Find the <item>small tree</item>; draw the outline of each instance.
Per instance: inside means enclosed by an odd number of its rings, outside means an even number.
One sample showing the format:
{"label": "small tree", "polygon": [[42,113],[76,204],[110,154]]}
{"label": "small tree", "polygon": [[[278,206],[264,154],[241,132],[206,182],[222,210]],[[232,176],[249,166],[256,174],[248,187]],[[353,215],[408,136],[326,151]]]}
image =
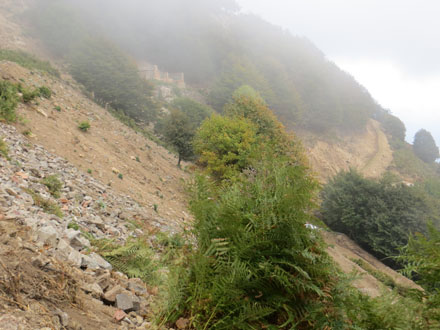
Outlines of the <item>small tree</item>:
{"label": "small tree", "polygon": [[439,156],[439,150],[430,132],[424,129],[420,129],[416,134],[414,138],[413,149],[415,154],[422,160],[427,163],[433,163]]}
{"label": "small tree", "polygon": [[190,121],[187,115],[185,115],[182,111],[178,110],[173,110],[167,118],[166,118],[162,124],[162,128],[164,136],[167,142],[173,145],[178,153],[178,162],[177,166],[180,167],[181,161],[184,160],[188,160],[192,158],[194,154],[193,151],[192,142],[194,138],[195,132],[194,125]]}
{"label": "small tree", "polygon": [[233,177],[249,165],[249,161],[251,156],[253,147],[257,139],[255,126],[249,120],[242,118],[231,118],[214,115],[204,122],[200,128],[194,142],[195,151],[200,157],[199,162],[206,167],[207,172],[219,180]]}

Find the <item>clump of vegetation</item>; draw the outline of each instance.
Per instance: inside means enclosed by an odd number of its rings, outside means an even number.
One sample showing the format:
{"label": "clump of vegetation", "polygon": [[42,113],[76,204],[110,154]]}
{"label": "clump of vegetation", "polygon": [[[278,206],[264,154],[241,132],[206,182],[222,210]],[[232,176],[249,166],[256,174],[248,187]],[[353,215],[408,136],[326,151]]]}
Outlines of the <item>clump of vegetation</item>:
{"label": "clump of vegetation", "polygon": [[440,156],[439,149],[436,144],[430,132],[429,132],[421,128],[416,134],[414,138],[413,149],[415,154],[422,160],[427,163],[433,163]]}
{"label": "clump of vegetation", "polygon": [[393,267],[397,266],[390,257],[398,255],[400,248],[407,244],[409,234],[416,232],[425,232],[427,219],[434,215],[424,197],[415,189],[402,184],[396,184],[385,179],[380,181],[364,178],[353,169],[348,172],[341,172],[325,186],[322,192],[322,203],[321,208],[322,220],[333,230],[344,233],[374,255]]}
{"label": "clump of vegetation", "polygon": [[135,239],[131,239],[122,246],[115,243],[109,240],[93,240],[92,243],[98,250],[98,251],[115,269],[124,273],[131,278],[141,278],[146,283],[152,283],[157,282],[157,277],[155,273],[158,268],[158,264],[154,257],[154,253],[145,238],[137,238]]}
{"label": "clump of vegetation", "polygon": [[15,111],[18,104],[18,97],[17,93],[18,91],[16,86],[10,82],[1,80],[0,83],[0,121],[4,121],[8,123],[10,122],[14,122],[18,119]]}
{"label": "clump of vegetation", "polygon": [[92,174],[92,170],[91,169],[87,169],[87,173],[90,174]]}
{"label": "clump of vegetation", "polygon": [[52,95],[52,91],[47,87],[45,86],[41,86],[43,87],[39,87],[38,92],[39,90],[39,96],[46,98],[46,99],[50,99]]}
{"label": "clump of vegetation", "polygon": [[58,198],[60,197],[60,192],[63,186],[62,182],[59,179],[57,175],[50,175],[43,179],[41,182],[43,184],[47,187],[50,193],[53,197]]}
{"label": "clump of vegetation", "polygon": [[61,218],[63,217],[63,213],[60,208],[56,203],[44,198],[37,192],[33,190],[28,189],[27,192],[28,193],[32,196],[35,205],[43,209],[44,212],[51,214],[53,214]]}
{"label": "clump of vegetation", "polygon": [[424,297],[426,300],[425,318],[430,319],[434,319],[440,322],[440,283],[438,279],[440,278],[440,231],[429,223],[427,236],[418,232],[410,237],[408,245],[401,249],[402,254],[397,259],[406,265],[403,272],[407,276],[415,278],[420,285],[425,289]]}
{"label": "clump of vegetation", "polygon": [[179,168],[182,160],[190,160],[194,158],[193,141],[196,131],[204,119],[205,119],[212,114],[213,110],[206,106],[187,98],[179,98],[173,101],[172,105],[174,108],[168,116],[161,120],[155,128],[157,132],[163,136],[165,140],[175,148],[178,154],[178,166]]}
{"label": "clump of vegetation", "polygon": [[84,121],[78,124],[78,129],[79,129],[84,132],[87,132],[90,128],[91,126],[89,122],[88,121]]}
{"label": "clump of vegetation", "polygon": [[29,129],[27,129],[23,131],[22,134],[27,137],[28,137],[32,135],[32,131]]}
{"label": "clump of vegetation", "polygon": [[10,159],[8,155],[9,151],[8,147],[5,141],[1,138],[0,139],[0,156],[1,156],[8,160]]}
{"label": "clump of vegetation", "polygon": [[22,94],[22,98],[24,103],[28,103],[32,101],[36,98],[39,97],[39,90],[37,89],[32,90],[30,89],[26,89],[22,88],[21,90]]}
{"label": "clump of vegetation", "polygon": [[121,181],[123,179],[123,175],[124,174],[120,173],[119,172],[118,177]]}
{"label": "clump of vegetation", "polygon": [[33,70],[37,70],[41,71],[46,72],[57,77],[60,77],[59,71],[51,66],[49,62],[43,61],[32,55],[22,51],[10,50],[1,49],[0,52],[0,61],[4,60],[14,62],[26,68]]}
{"label": "clump of vegetation", "polygon": [[79,223],[74,222],[76,221],[72,221],[68,223],[67,228],[69,229],[73,229],[78,231],[80,228],[78,224]]}
{"label": "clump of vegetation", "polygon": [[61,112],[61,107],[59,106],[55,106],[54,109],[59,112]]}

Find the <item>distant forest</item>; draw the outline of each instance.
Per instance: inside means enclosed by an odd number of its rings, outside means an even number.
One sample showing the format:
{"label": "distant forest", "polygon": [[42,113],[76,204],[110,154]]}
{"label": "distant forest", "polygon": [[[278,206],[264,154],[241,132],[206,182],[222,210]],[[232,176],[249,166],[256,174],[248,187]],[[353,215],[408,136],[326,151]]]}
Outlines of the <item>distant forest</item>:
{"label": "distant forest", "polygon": [[[232,92],[243,85],[249,85],[259,92],[282,121],[290,128],[301,127],[319,132],[334,130],[348,131],[362,129],[370,117],[382,119],[390,116],[373,99],[365,88],[358,84],[353,77],[341,70],[307,39],[298,37],[255,16],[240,13],[240,7],[232,0],[168,0],[154,1],[126,0],[123,5],[117,0],[45,0],[39,2],[32,15],[46,26],[40,37],[47,38],[49,44],[65,50],[75,44],[73,40],[85,34],[94,34],[109,39],[134,58],[147,60],[170,72],[184,72],[188,83],[205,91],[207,103],[219,112],[232,98]],[[66,5],[74,7],[76,11],[66,10]]]}

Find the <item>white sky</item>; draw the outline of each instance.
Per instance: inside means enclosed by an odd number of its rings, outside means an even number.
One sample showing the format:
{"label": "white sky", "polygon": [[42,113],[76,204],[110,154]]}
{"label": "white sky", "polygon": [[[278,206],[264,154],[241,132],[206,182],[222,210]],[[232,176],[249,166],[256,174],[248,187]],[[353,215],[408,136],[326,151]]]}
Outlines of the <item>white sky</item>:
{"label": "white sky", "polygon": [[253,0],[237,0],[245,12],[252,12],[270,22],[288,29],[294,34],[306,37],[325,53],[330,60],[355,77],[358,82],[365,86],[379,103],[403,120],[407,128],[407,140],[411,142],[416,131],[423,127],[432,133],[438,145],[440,145],[440,1],[434,0]]}

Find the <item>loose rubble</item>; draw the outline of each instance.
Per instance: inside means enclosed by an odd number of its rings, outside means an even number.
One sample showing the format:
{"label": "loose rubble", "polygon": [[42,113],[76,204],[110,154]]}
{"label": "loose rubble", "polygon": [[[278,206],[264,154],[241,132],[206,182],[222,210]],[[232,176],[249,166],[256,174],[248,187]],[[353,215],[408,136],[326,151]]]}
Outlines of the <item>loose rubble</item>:
{"label": "loose rubble", "polygon": [[[63,159],[51,154],[41,147],[30,143],[11,126],[0,124],[0,135],[9,146],[11,161],[0,157],[0,237],[2,224],[12,224],[25,228],[26,235],[18,241],[17,249],[26,251],[33,256],[29,266],[49,274],[58,272],[63,263],[71,266],[72,280],[84,294],[90,296],[95,302],[116,309],[109,318],[116,329],[147,329],[149,325],[146,319],[152,296],[157,295],[156,288],[150,289],[139,279],[129,279],[123,274],[113,271],[111,264],[95,252],[90,252],[91,242],[86,238],[89,234],[98,239],[112,239],[122,244],[130,237],[137,237],[145,234],[143,230],[130,226],[130,221],[142,221],[151,232],[160,231],[175,232],[179,229],[146,216],[145,209],[129,197],[116,194],[112,189],[72,166]],[[21,317],[22,313],[13,313],[0,316],[0,329],[31,329]],[[58,329],[83,329],[71,324],[68,313],[54,307],[51,312],[57,321],[49,326]],[[56,175],[63,184],[60,198],[55,199],[41,180],[50,175]],[[56,205],[61,209],[63,217],[44,212],[42,208],[35,203],[32,194],[36,194]],[[9,240],[5,244],[15,251]],[[0,312],[3,303],[0,299]]]}

